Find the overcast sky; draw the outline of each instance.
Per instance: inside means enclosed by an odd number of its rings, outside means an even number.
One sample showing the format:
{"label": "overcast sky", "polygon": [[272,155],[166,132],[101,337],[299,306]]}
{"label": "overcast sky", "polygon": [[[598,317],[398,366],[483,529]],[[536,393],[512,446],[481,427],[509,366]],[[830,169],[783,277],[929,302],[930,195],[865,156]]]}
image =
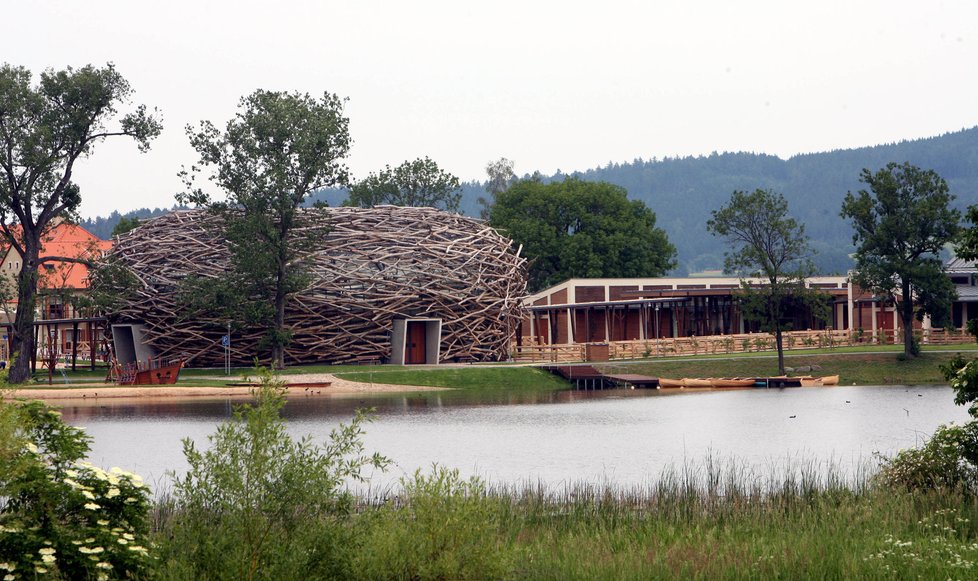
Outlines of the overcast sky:
{"label": "overcast sky", "polygon": [[323,94],[324,90],[345,97],[354,145],[348,163],[355,177],[425,155],[464,180],[482,180],[487,161],[504,156],[515,161],[517,173],[583,170],[613,161],[728,151],[764,152],[781,156],[927,137],[978,125],[978,1],[623,1],[330,1],[170,0],[165,2],[41,1],[6,2],[0,39],[0,60],[35,70],[113,62],[135,89],[135,101],[161,109],[165,131],[146,155],[127,142],[105,143],[74,173],[83,193],[82,215],[93,216],[143,207],[170,206],[180,186],[176,173],[196,160],[183,128],[206,118],[221,126],[234,114],[239,98],[258,88]]}

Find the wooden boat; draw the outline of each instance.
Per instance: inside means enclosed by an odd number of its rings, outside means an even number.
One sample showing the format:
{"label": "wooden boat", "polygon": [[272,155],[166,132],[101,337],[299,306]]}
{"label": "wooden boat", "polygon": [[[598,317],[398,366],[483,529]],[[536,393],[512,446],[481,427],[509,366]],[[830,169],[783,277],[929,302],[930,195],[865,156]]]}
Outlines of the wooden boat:
{"label": "wooden boat", "polygon": [[659,386],[662,388],[680,388],[684,387],[682,379],[675,379],[663,378],[659,377]]}
{"label": "wooden boat", "polygon": [[839,385],[839,375],[831,375],[829,376],[825,376],[821,377],[823,385]]}
{"label": "wooden boat", "polygon": [[713,386],[711,379],[705,378],[682,378],[683,387],[690,388],[708,388]]}
{"label": "wooden boat", "polygon": [[724,388],[751,387],[755,384],[755,378],[742,378],[736,377],[734,378],[710,378],[710,381],[713,387]]}
{"label": "wooden boat", "polygon": [[140,361],[124,364],[115,363],[110,371],[110,379],[121,385],[170,385],[176,383],[184,363],[183,358],[170,359],[166,360],[162,358],[150,359],[145,362]]}

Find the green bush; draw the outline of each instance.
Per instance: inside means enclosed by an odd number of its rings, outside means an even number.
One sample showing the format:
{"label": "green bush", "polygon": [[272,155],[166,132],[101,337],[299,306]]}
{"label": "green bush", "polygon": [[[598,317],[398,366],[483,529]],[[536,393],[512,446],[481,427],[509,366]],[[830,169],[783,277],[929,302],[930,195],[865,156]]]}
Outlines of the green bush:
{"label": "green bush", "polygon": [[58,412],[39,402],[10,404],[0,402],[0,565],[6,581],[25,578],[103,579],[136,577],[147,573],[152,563],[147,535],[148,491],[139,476],[114,468],[108,472],[81,460],[89,450],[89,439],[80,429],[64,424]]}
{"label": "green bush", "polygon": [[356,577],[362,579],[489,579],[506,577],[508,555],[499,542],[500,534],[499,511],[493,499],[487,496],[484,484],[479,479],[461,480],[457,470],[448,470],[436,466],[429,477],[418,471],[411,480],[402,481],[404,506],[388,504],[364,516],[366,530],[363,547],[356,557]]}
{"label": "green bush", "polygon": [[172,515],[162,531],[162,577],[178,579],[318,579],[347,577],[355,543],[350,517],[354,500],[344,487],[350,481],[362,481],[361,470],[367,467],[383,468],[388,462],[380,455],[365,456],[361,440],[367,416],[359,412],[351,423],[335,429],[324,446],[315,445],[309,438],[292,439],[279,412],[285,402],[280,382],[273,380],[268,370],[259,370],[264,384],[255,392],[255,402],[237,407],[231,420],[219,426],[215,434],[209,436],[210,448],[201,452],[190,439],[184,440],[184,453],[190,466],[186,475],[175,482],[170,507]]}
{"label": "green bush", "polygon": [[926,443],[920,447],[901,451],[893,458],[883,460],[877,478],[886,485],[915,490],[928,490],[940,488],[960,488],[973,492],[978,490],[978,421],[973,421],[962,426],[952,425],[941,425]]}

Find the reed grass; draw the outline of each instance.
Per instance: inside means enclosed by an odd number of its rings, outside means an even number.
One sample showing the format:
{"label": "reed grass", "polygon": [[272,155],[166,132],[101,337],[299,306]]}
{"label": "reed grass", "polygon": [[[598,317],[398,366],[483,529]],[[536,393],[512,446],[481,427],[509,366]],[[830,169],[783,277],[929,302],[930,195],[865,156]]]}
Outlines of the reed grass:
{"label": "reed grass", "polygon": [[492,486],[438,467],[403,481],[401,489],[367,491],[347,523],[350,562],[340,569],[357,579],[812,579],[973,578],[978,567],[978,508],[974,498],[959,490],[943,489],[914,493],[888,488],[875,481],[871,464],[848,471],[833,463],[790,461],[766,470],[707,456],[702,462],[688,462],[666,470],[642,486],[622,487],[609,483],[575,482],[547,485],[537,482]]}

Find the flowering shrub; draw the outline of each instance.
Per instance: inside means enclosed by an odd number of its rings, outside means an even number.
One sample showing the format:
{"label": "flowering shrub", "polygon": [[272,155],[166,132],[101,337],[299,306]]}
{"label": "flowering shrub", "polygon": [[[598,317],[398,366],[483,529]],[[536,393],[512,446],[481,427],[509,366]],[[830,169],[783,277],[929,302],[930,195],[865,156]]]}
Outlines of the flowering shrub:
{"label": "flowering shrub", "polygon": [[926,443],[920,447],[901,451],[892,459],[884,459],[878,477],[885,484],[907,488],[908,490],[963,487],[972,491],[978,491],[978,466],[970,459],[974,450],[978,449],[978,422],[973,421],[963,426],[951,425],[940,426]]}
{"label": "flowering shrub", "polygon": [[2,581],[57,577],[102,579],[130,577],[146,571],[152,560],[147,542],[149,493],[139,476],[116,468],[106,471],[82,460],[89,447],[89,439],[82,430],[65,424],[58,412],[38,402],[0,405],[0,439],[8,443],[0,448],[0,574]]}

